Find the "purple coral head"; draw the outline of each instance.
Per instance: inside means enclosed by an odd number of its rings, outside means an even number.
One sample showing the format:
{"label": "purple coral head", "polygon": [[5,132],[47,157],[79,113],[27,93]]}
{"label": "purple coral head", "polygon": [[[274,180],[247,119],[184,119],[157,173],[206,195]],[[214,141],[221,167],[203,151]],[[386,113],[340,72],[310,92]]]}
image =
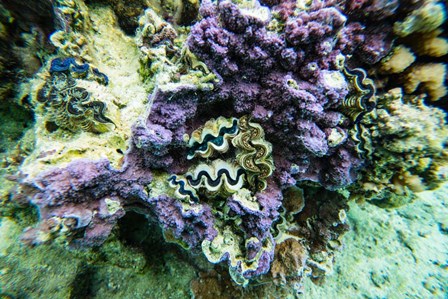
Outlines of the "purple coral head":
{"label": "purple coral head", "polygon": [[325,8],[310,12],[300,12],[297,17],[289,21],[286,25],[285,32],[286,38],[291,45],[299,46],[313,43],[335,34],[345,23],[347,18],[338,10],[333,7]]}
{"label": "purple coral head", "polygon": [[202,241],[206,239],[212,241],[217,235],[217,231],[213,228],[214,220],[210,207],[206,204],[192,206],[185,208],[180,201],[162,194],[161,196],[150,198],[149,201],[157,218],[164,228],[172,231],[175,237],[180,239],[186,243],[191,248],[199,248]]}
{"label": "purple coral head", "polygon": [[343,75],[340,71],[334,71],[322,70],[319,75],[318,84],[322,87],[323,91],[327,98],[330,105],[337,106],[345,99],[349,92],[348,84]]}
{"label": "purple coral head", "polygon": [[210,0],[203,0],[201,3],[200,10],[199,8],[199,13],[205,18],[209,17],[214,16],[217,14],[217,6]]}
{"label": "purple coral head", "polygon": [[[261,255],[258,259],[257,261],[258,265],[256,269],[254,270],[249,270],[244,272],[243,275],[246,278],[253,278],[265,274],[269,271],[271,263],[272,262],[274,258],[275,246],[275,242],[272,236],[272,235],[269,234],[267,238],[270,239],[264,242],[270,242],[272,245],[272,247],[268,249],[270,250],[266,250],[266,248],[260,248],[258,252],[257,253],[261,250]],[[259,246],[255,245],[252,249],[249,244],[249,249],[251,249],[252,253],[250,254],[252,254],[256,251],[252,250]]]}
{"label": "purple coral head", "polygon": [[133,132],[133,140],[138,149],[140,148],[151,151],[154,155],[163,155],[167,153],[167,148],[172,141],[172,135],[171,131],[167,130],[163,126],[155,124],[150,124],[146,126],[142,125],[138,125],[134,127]]}
{"label": "purple coral head", "polygon": [[244,33],[248,27],[252,27],[259,28],[265,25],[263,21],[253,16],[243,14],[241,10],[234,4],[230,1],[224,1],[219,2],[219,8],[221,20],[224,28],[235,33]]}

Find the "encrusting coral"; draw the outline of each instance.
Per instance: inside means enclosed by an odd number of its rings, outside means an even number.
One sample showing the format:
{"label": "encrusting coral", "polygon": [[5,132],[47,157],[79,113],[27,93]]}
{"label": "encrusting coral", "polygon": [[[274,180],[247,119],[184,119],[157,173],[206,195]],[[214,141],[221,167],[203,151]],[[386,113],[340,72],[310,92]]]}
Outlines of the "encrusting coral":
{"label": "encrusting coral", "polygon": [[[201,244],[210,260],[216,262],[229,258],[230,274],[236,282],[244,285],[267,271],[273,258],[273,250],[262,251],[270,246],[268,230],[280,219],[279,209],[284,190],[300,181],[313,181],[331,189],[347,185],[355,179],[355,170],[361,166],[362,158],[358,152],[356,139],[348,134],[362,118],[375,107],[374,98],[375,88],[363,69],[346,67],[343,54],[338,49],[323,55],[315,47],[320,40],[325,47],[327,35],[315,37],[310,45],[291,47],[278,35],[267,32],[262,21],[228,1],[218,3],[204,2],[201,9],[204,19],[193,26],[189,41],[190,50],[206,62],[208,67],[218,73],[221,80],[212,92],[199,90],[188,84],[172,90],[154,90],[151,96],[152,106],[150,115],[135,124],[133,139],[137,148],[145,152],[145,166],[175,174],[191,172],[186,175],[176,175],[151,182],[152,198],[157,198],[157,217],[167,231],[166,235],[192,250]],[[273,175],[261,187],[249,188],[252,192],[239,192],[234,188],[243,182],[238,174],[241,168],[250,172],[244,178],[250,184],[252,172],[266,163],[266,152],[271,151],[271,146],[260,147],[257,139],[263,136],[272,144],[274,172],[272,167],[265,167],[268,171],[261,178]],[[238,252],[245,246],[250,255],[236,264],[233,252],[226,257],[224,248],[215,248],[217,255],[213,255],[209,248],[220,244],[225,235],[229,235],[229,246]],[[239,168],[234,168],[218,159],[211,165],[194,165],[195,159],[211,158],[218,153],[236,160]],[[198,227],[191,222],[190,215],[196,215],[203,232],[199,234],[187,234],[188,227]],[[319,14],[335,14],[344,19],[341,13],[333,9],[323,9]],[[214,199],[218,190],[225,190],[222,201]],[[350,93],[352,100],[345,103],[345,113],[340,111],[344,100]],[[308,51],[307,61],[296,55],[301,51]],[[324,267],[314,272],[316,277],[324,274]],[[249,267],[247,262],[256,257],[257,262]],[[326,33],[331,36],[337,33],[337,28]],[[275,147],[281,148],[282,152],[275,155]],[[236,130],[236,122],[240,131],[247,130],[247,135]],[[244,115],[250,115],[252,121],[247,122]],[[350,117],[352,110],[356,110],[356,117]],[[313,267],[318,268],[319,262],[315,262]],[[174,202],[176,209],[169,208]],[[253,182],[261,179],[255,176]],[[162,210],[171,211],[171,216],[167,213]],[[234,230],[240,224],[242,229]]]}
{"label": "encrusting coral", "polygon": [[215,75],[209,71],[206,65],[198,60],[189,50],[185,45],[186,34],[182,28],[171,24],[162,19],[154,10],[148,7],[138,21],[139,26],[136,32],[136,42],[140,52],[140,64],[141,62],[140,74],[151,90],[157,87],[162,90],[169,89],[174,89],[178,86],[190,85],[200,89],[209,90],[213,88],[213,83],[216,79]]}
{"label": "encrusting coral", "polygon": [[90,36],[88,35],[92,25],[88,15],[88,10],[83,1],[71,1],[57,0],[54,4],[55,22],[56,20],[58,30],[57,30],[50,36],[50,40],[57,49],[58,47],[59,55],[67,57],[83,58],[87,61],[91,61],[91,54],[92,49],[89,46]]}

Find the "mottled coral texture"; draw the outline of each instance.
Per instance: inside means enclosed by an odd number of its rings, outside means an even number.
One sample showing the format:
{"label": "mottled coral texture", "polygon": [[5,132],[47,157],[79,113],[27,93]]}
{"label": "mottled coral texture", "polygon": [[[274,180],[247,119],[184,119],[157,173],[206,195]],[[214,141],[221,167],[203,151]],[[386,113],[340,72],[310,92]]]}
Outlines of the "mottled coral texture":
{"label": "mottled coral texture", "polygon": [[[333,41],[338,40],[339,32],[346,22],[346,16],[335,7],[319,7],[288,19],[283,33],[268,32],[264,22],[239,10],[237,6],[228,1],[216,3],[204,1],[201,7],[202,20],[192,27],[187,46],[221,79],[213,91],[200,91],[191,86],[170,91],[155,89],[150,98],[152,106],[148,117],[137,120],[132,130],[131,149],[126,155],[126,162],[122,170],[113,170],[106,161],[94,162],[76,161],[65,168],[52,170],[26,182],[31,202],[39,206],[42,223],[72,216],[77,219],[75,242],[86,245],[98,245],[105,239],[113,226],[129,205],[139,205],[142,212],[153,215],[172,236],[191,249],[198,249],[204,240],[211,241],[228,226],[241,242],[235,246],[246,253],[231,271],[244,279],[255,277],[268,271],[274,255],[273,239],[270,230],[279,215],[283,189],[302,181],[313,181],[331,190],[345,186],[356,180],[356,171],[363,165],[350,138],[342,138],[340,142],[330,142],[329,137],[335,130],[347,136],[352,123],[336,110],[349,92],[349,85],[341,70],[341,51]],[[161,170],[171,174],[183,173],[196,162],[186,160],[185,134],[189,134],[212,117],[240,117],[248,114],[265,130],[266,140],[272,143],[276,170],[265,191],[255,195],[259,209],[251,209],[232,197],[223,204],[212,200],[192,205],[164,194],[149,196],[142,189],[151,182],[151,170]],[[39,232],[49,232],[48,226],[28,231],[26,238],[39,241]],[[107,198],[110,205],[118,206],[112,214],[103,209]],[[243,273],[241,264],[250,265],[250,270]],[[226,254],[220,260],[230,259],[232,253]],[[350,42],[351,36],[344,36],[344,42]],[[156,183],[150,189],[157,189]]]}
{"label": "mottled coral texture", "polygon": [[221,101],[229,113],[239,115],[249,114],[261,124],[266,131],[267,139],[274,144],[274,154],[277,147],[282,149],[281,155],[274,155],[277,179],[281,180],[281,185],[293,184],[297,181],[308,180],[317,182],[329,188],[335,188],[349,184],[354,180],[356,168],[362,165],[349,142],[332,148],[328,144],[328,137],[331,129],[339,127],[343,132],[347,132],[347,124],[340,124],[341,114],[334,111],[349,91],[345,79],[335,84],[328,79],[339,74],[337,67],[340,50],[334,49],[330,40],[335,38],[337,30],[343,25],[346,17],[335,8],[325,8],[309,13],[304,13],[287,23],[284,35],[268,32],[261,21],[251,16],[242,14],[235,5],[225,0],[217,5],[205,1],[201,9],[204,19],[192,27],[189,43],[190,49],[221,77],[221,82],[213,93],[204,97],[206,104]]}
{"label": "mottled coral texture", "polygon": [[127,160],[122,170],[115,170],[107,159],[97,161],[85,160],[78,160],[71,163],[64,168],[54,168],[40,174],[34,178],[25,178],[22,183],[21,193],[29,198],[30,202],[38,207],[40,218],[40,222],[37,227],[27,229],[23,237],[26,242],[32,244],[37,244],[49,241],[60,236],[73,246],[98,246],[104,242],[119,219],[124,216],[126,209],[135,206],[145,209],[145,202],[147,198],[144,191],[144,186],[148,184],[152,178],[151,172],[147,169],[140,168],[141,162],[139,156],[134,152],[127,154]]}
{"label": "mottled coral texture", "polygon": [[440,109],[433,107],[425,106],[423,97],[409,96],[403,96],[403,91],[398,88],[389,91],[378,99],[380,105],[375,115],[370,116],[365,122],[369,128],[375,151],[372,160],[372,167],[367,168],[358,182],[350,188],[352,192],[352,197],[364,200],[368,200],[384,207],[394,207],[403,205],[413,200],[416,192],[436,188],[448,178],[447,173],[448,160],[446,146],[448,142],[448,130],[446,124],[446,114]]}
{"label": "mottled coral texture", "polygon": [[[160,207],[157,213],[162,223],[191,248],[197,247],[201,240],[215,238],[209,224],[212,218],[216,229],[221,233],[230,225],[232,232],[245,240],[254,237],[261,243],[271,237],[270,230],[279,215],[278,211],[283,197],[281,190],[302,181],[315,182],[329,189],[335,189],[352,183],[356,178],[356,171],[363,165],[350,138],[344,138],[339,142],[329,142],[329,135],[336,130],[347,137],[352,123],[336,110],[349,92],[349,84],[341,71],[342,52],[333,43],[347,18],[337,9],[325,7],[300,15],[288,21],[284,34],[268,32],[264,22],[243,12],[228,0],[215,3],[204,1],[200,9],[203,19],[193,26],[188,41],[189,49],[202,60],[221,79],[212,92],[200,91],[188,86],[171,91],[161,91],[156,89],[151,97],[153,103],[149,117],[139,122],[134,128],[133,140],[137,146],[146,152],[144,159],[146,167],[162,169],[172,174],[182,174],[197,161],[187,161],[185,136],[211,118],[250,115],[265,131],[266,139],[273,144],[275,170],[273,178],[268,183],[268,189],[255,195],[261,211],[249,209],[231,197],[225,204],[228,208],[224,210],[214,202],[201,202],[196,226],[189,224],[192,220],[184,212],[195,208],[172,198],[160,197],[156,204]],[[240,273],[245,278],[251,278],[267,272],[273,257],[273,252],[265,253],[257,260],[258,264],[255,271]],[[246,242],[247,259],[242,258],[242,263],[261,252],[259,247]],[[220,261],[228,259],[233,255],[229,252]],[[231,271],[238,272],[244,271],[238,266]],[[242,219],[241,224],[237,224],[234,219]]]}

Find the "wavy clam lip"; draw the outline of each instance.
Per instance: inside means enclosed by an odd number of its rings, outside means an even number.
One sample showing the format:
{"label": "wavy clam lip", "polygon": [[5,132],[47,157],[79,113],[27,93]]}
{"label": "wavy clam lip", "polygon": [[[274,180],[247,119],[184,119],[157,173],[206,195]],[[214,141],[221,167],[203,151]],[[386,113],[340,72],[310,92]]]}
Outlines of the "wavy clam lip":
{"label": "wavy clam lip", "polygon": [[365,114],[372,111],[376,106],[375,95],[376,91],[374,83],[371,79],[367,78],[367,74],[365,70],[358,68],[351,69],[344,67],[343,69],[344,73],[351,81],[355,90],[354,94],[349,95],[342,101],[340,110],[345,114],[350,117],[355,124],[360,123]]}
{"label": "wavy clam lip", "polygon": [[79,98],[77,98],[73,97],[68,100],[66,106],[66,110],[70,115],[79,116],[83,114],[84,114],[85,110],[83,108],[80,104],[80,102]]}
{"label": "wavy clam lip", "polygon": [[107,117],[105,116],[106,104],[100,101],[94,101],[85,106],[93,109],[94,113],[94,119],[99,122],[102,123],[111,123],[115,125],[114,122]]}
{"label": "wavy clam lip", "polygon": [[199,164],[193,171],[186,174],[185,177],[190,185],[194,188],[205,187],[209,191],[216,192],[222,188],[231,193],[234,193],[243,187],[243,180],[245,173],[241,167],[233,165],[231,163],[218,159],[213,161],[212,165],[203,164]]}
{"label": "wavy clam lip", "polygon": [[77,64],[74,58],[55,58],[51,63],[50,71],[51,77],[37,93],[37,101],[45,104],[49,111],[48,115],[53,115],[54,120],[58,126],[70,129],[76,128],[80,128],[86,131],[95,131],[95,121],[103,124],[110,123],[116,126],[114,122],[105,115],[106,109],[106,103],[99,101],[90,99],[90,93],[84,88],[77,86],[77,81],[72,76],[72,72],[83,75],[83,78],[90,78],[88,72],[91,68],[95,79],[101,83],[107,85],[108,79],[106,75],[100,72],[96,68],[92,68],[87,64]]}
{"label": "wavy clam lip", "polygon": [[212,156],[214,152],[226,153],[229,149],[229,140],[238,134],[238,121],[236,118],[226,119],[222,116],[217,119],[211,119],[203,126],[192,132],[191,137],[188,144],[189,148],[187,156],[187,159],[190,160],[198,156],[205,158]]}
{"label": "wavy clam lip", "polygon": [[235,156],[227,160],[215,159],[211,163],[201,162],[192,168],[184,175],[173,175],[168,180],[178,199],[190,201],[194,203],[198,202],[198,195],[205,192],[209,195],[225,195],[237,193],[243,188],[248,188],[254,194],[267,188],[266,179],[272,175],[274,168],[272,156],[272,145],[264,139],[264,129],[258,124],[250,121],[249,115],[238,118],[225,118],[221,116],[216,119],[211,119],[199,128],[192,132],[191,137],[187,139],[189,148],[187,156],[188,161],[197,156],[204,158],[211,158],[214,153],[226,153],[232,144],[235,150]]}
{"label": "wavy clam lip", "polygon": [[191,203],[196,203],[200,202],[198,197],[195,189],[188,185],[186,181],[181,177],[178,178],[175,174],[168,179],[169,183],[172,188],[176,188],[175,195],[180,199],[189,201]]}
{"label": "wavy clam lip", "polygon": [[73,71],[77,73],[87,73],[90,67],[87,63],[82,64],[78,64],[74,58],[70,57],[68,58],[55,58],[51,63],[50,69],[50,73],[55,72]]}

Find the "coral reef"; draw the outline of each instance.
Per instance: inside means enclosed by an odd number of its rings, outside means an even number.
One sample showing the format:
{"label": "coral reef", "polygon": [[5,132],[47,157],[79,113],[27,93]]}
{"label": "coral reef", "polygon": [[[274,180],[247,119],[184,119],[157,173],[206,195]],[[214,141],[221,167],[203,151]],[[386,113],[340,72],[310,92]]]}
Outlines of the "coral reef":
{"label": "coral reef", "polygon": [[[110,263],[130,274],[129,264],[135,263],[135,272],[144,273],[153,266],[150,253],[167,247],[166,257],[173,251],[195,267],[188,267],[188,281],[198,272],[200,277],[190,283],[195,297],[299,298],[308,280],[320,285],[332,271],[337,251],[343,248],[342,237],[350,228],[347,215],[351,198],[391,209],[412,201],[420,191],[435,189],[448,179],[448,135],[445,111],[428,105],[444,97],[446,71],[445,7],[438,1],[265,1],[239,0],[131,1],[127,4],[121,0],[57,0],[50,3],[52,20],[25,34],[36,55],[22,54],[21,61],[33,61],[24,73],[37,75],[24,83],[15,100],[35,113],[35,125],[16,146],[8,147],[10,157],[2,164],[21,171],[6,177],[15,190],[0,193],[9,207],[0,207],[0,212],[11,217],[35,207],[36,223],[29,216],[20,240],[34,248],[59,246],[88,251],[89,266],[75,264],[78,274],[66,288],[94,281],[91,272],[102,273],[96,263]],[[126,284],[119,273],[105,274],[110,289],[121,296],[151,296],[139,290],[128,294],[114,283]],[[20,65],[0,58],[0,76],[5,77],[7,67]],[[70,292],[71,297],[90,297],[88,286]],[[54,48],[40,48],[39,38],[48,38]],[[10,95],[14,80],[3,85],[2,95]],[[1,25],[11,27],[8,14],[1,12]],[[133,259],[125,245],[137,248]],[[372,280],[381,286],[381,275],[374,274]],[[145,242],[149,235],[156,240],[151,246]],[[422,36],[423,45],[416,45],[414,38]],[[108,294],[100,286],[95,295]],[[28,17],[23,24],[37,22]],[[0,40],[7,40],[7,35],[1,32]],[[0,48],[2,54],[14,48]],[[185,289],[175,294],[185,296]],[[116,257],[123,250],[123,259]]]}
{"label": "coral reef", "polygon": [[136,31],[136,42],[140,52],[140,73],[143,79],[148,85],[149,91],[156,87],[161,90],[172,89],[181,86],[189,85],[194,88],[209,90],[213,88],[213,83],[216,78],[214,74],[210,72],[206,65],[198,60],[189,50],[185,45],[186,33],[182,28],[171,24],[162,19],[154,10],[149,7],[139,19],[139,26]]}
{"label": "coral reef", "polygon": [[[187,138],[190,149],[189,159],[193,159],[197,154],[203,158],[210,158],[217,153],[222,155],[231,150],[229,143],[236,149],[233,157],[226,160],[216,159],[211,162],[198,163],[184,175],[174,175],[168,178],[170,187],[174,189],[174,196],[177,200],[177,206],[181,206],[182,214],[179,220],[162,212],[167,219],[160,220],[163,223],[172,222],[176,219],[176,227],[166,227],[174,230],[174,235],[191,248],[201,246],[202,251],[210,262],[217,263],[228,261],[230,274],[234,281],[247,286],[248,279],[266,273],[273,258],[274,243],[268,229],[276,218],[281,196],[279,190],[267,189],[266,194],[260,193],[268,187],[267,179],[272,173],[274,168],[271,156],[272,147],[270,143],[264,140],[264,132],[261,126],[250,121],[246,115],[238,119],[221,117],[207,121],[204,125],[192,132],[191,138]],[[207,215],[208,221],[203,223],[209,233],[203,233],[192,240],[191,236],[185,237],[183,222],[194,215],[199,220],[199,215]],[[241,219],[245,219],[245,224],[241,223]],[[164,210],[171,210],[167,206]]]}
{"label": "coral reef", "polygon": [[418,88],[428,94],[430,100],[435,101],[441,98],[447,94],[447,90],[444,84],[446,75],[446,65],[441,63],[426,63],[428,64],[418,65],[411,66],[409,72],[405,75],[405,79],[404,88],[407,94],[411,94],[417,90]]}
{"label": "coral reef", "polygon": [[[28,228],[21,239],[30,244],[40,244],[56,239],[77,246],[92,246],[102,244],[110,234],[111,230],[120,218],[126,214],[124,210],[133,204],[137,198],[144,198],[142,187],[150,182],[152,176],[146,171],[140,169],[140,176],[132,177],[139,169],[132,169],[130,174],[125,169],[121,171],[114,170],[106,159],[96,162],[80,160],[73,163],[62,169],[56,168],[43,173],[35,178],[24,181],[23,186],[17,196],[26,196],[30,198],[30,202],[38,207],[40,218],[39,226],[32,228]],[[141,201],[136,205],[142,205]]]}
{"label": "coral reef", "polygon": [[423,4],[420,8],[414,11],[406,17],[403,21],[399,21],[394,23],[394,32],[397,36],[401,37],[405,37],[410,35],[414,33],[428,33],[433,31],[442,25],[445,20],[446,14],[444,6],[442,3],[436,3],[429,1]]}
{"label": "coral reef", "polygon": [[82,58],[88,61],[92,61],[92,51],[88,44],[91,43],[90,29],[92,25],[88,15],[88,9],[83,1],[71,1],[57,0],[53,5],[57,30],[51,34],[50,39],[51,43],[56,47],[60,56],[69,57]]}
{"label": "coral reef", "polygon": [[379,104],[375,114],[366,119],[367,135],[375,149],[372,159],[372,168],[364,171],[360,181],[350,188],[353,197],[363,200],[369,200],[381,206],[388,207],[400,206],[413,200],[416,192],[434,189],[447,179],[447,171],[448,159],[446,148],[448,141],[448,133],[445,119],[447,115],[440,109],[426,106],[423,102],[424,98],[412,96],[403,96],[401,89],[395,89],[378,98]]}
{"label": "coral reef", "polygon": [[[284,30],[286,38],[267,32],[262,21],[248,14],[246,15],[230,2],[222,2],[216,5],[204,1],[202,10],[205,18],[193,27],[189,42],[190,47],[208,66],[219,74],[222,79],[217,90],[207,97],[207,103],[219,100],[229,102],[237,114],[249,114],[265,128],[267,139],[285,151],[281,158],[273,156],[278,169],[278,176],[287,177],[292,184],[297,180],[312,180],[330,188],[334,188],[345,185],[353,181],[355,171],[361,164],[350,141],[337,143],[330,147],[328,137],[333,130],[346,134],[351,124],[341,124],[342,114],[335,111],[349,92],[348,83],[340,69],[342,55],[336,50],[325,55],[317,55],[318,42],[325,44],[325,38],[337,31],[336,24],[328,24],[327,28],[333,28],[323,35],[310,38],[311,44],[300,42],[300,31],[305,29],[292,24]],[[338,24],[345,18],[336,9],[326,9],[319,12],[322,19],[327,13],[340,20]],[[226,20],[222,25],[218,22],[219,16]],[[301,169],[291,175],[291,168]],[[332,169],[333,165],[345,166]],[[292,139],[289,132],[295,132]]]}
{"label": "coral reef", "polygon": [[404,46],[396,46],[390,54],[381,61],[381,72],[388,74],[395,74],[403,72],[407,68],[414,62],[416,58],[410,49]]}
{"label": "coral reef", "polygon": [[[29,108],[34,110],[36,123],[32,130],[35,137],[34,150],[28,154],[21,167],[21,172],[25,175],[34,176],[55,166],[62,167],[77,159],[86,159],[97,160],[107,158],[113,167],[119,168],[123,165],[124,154],[127,150],[131,128],[137,116],[141,114],[148,100],[146,91],[140,80],[138,73],[138,53],[132,38],[127,37],[119,30],[112,12],[104,8],[98,8],[93,12],[85,8],[89,15],[89,20],[95,28],[84,35],[91,38],[87,47],[97,49],[87,57],[74,56],[63,59],[56,59],[53,55],[46,58],[45,65],[33,80],[23,87],[20,97],[28,101]],[[51,78],[69,76],[76,86],[68,89],[70,93],[67,98],[61,92],[57,98],[66,103],[72,97],[71,113],[85,112],[82,116],[69,114],[65,106],[56,105],[47,97],[52,85]],[[39,103],[39,91],[48,100],[44,103]],[[80,123],[85,123],[88,130],[83,130]],[[85,96],[89,97],[89,101],[85,101]],[[109,47],[113,40],[114,47]],[[68,57],[62,55],[57,57]]]}
{"label": "coral reef", "polygon": [[[406,94],[427,94],[430,101],[437,101],[444,98],[448,92],[445,83],[446,79],[446,66],[443,59],[448,53],[448,41],[442,34],[442,28],[446,20],[446,12],[443,3],[436,1],[426,1],[414,10],[408,12],[404,20],[396,21],[393,26],[394,32],[397,39],[396,44],[392,52],[380,62],[379,73],[383,75],[386,74],[386,78],[381,78],[382,85],[386,85],[389,89],[395,87],[403,87]],[[391,74],[399,74],[397,81],[396,76],[392,77],[387,77]],[[442,103],[437,105],[443,106],[446,104]]]}

